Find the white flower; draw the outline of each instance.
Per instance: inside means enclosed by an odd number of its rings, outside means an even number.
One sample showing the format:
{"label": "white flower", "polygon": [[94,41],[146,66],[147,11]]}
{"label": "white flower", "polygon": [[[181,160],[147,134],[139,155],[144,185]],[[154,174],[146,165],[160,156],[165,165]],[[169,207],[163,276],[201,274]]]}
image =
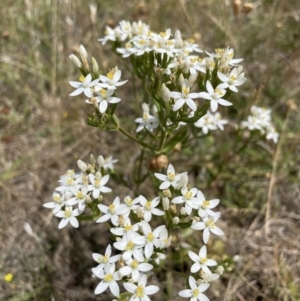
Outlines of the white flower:
{"label": "white flower", "polygon": [[167,228],[165,228],[160,232],[159,239],[159,248],[164,249],[164,248],[168,248],[171,244],[172,237],[170,235],[168,238],[168,233]]}
{"label": "white flower", "polygon": [[95,261],[100,264],[96,267],[99,269],[105,268],[104,267],[105,265],[109,263],[109,264],[117,262],[120,258],[120,255],[117,255],[111,256],[112,250],[112,248],[110,244],[109,244],[106,249],[105,254],[104,256],[100,254],[96,253],[93,253],[92,256]]}
{"label": "white flower", "polygon": [[107,157],[105,157],[104,162],[104,163],[103,167],[106,172],[108,170],[113,171],[114,169],[114,164],[118,162],[118,160],[117,159],[113,159],[113,157],[111,156]]}
{"label": "white flower", "polygon": [[78,210],[79,209],[74,209],[70,206],[71,207],[66,206],[64,211],[62,210],[61,210],[54,215],[61,218],[63,218],[62,219],[59,224],[58,228],[60,229],[64,228],[70,221],[70,223],[73,227],[77,228],[79,227],[79,223],[76,217],[77,216],[80,214]]}
{"label": "white flower", "polygon": [[200,92],[198,96],[211,101],[210,105],[211,107],[211,111],[214,112],[217,110],[218,106],[218,104],[226,106],[228,106],[232,105],[232,103],[228,101],[221,98],[222,97],[224,96],[226,92],[222,87],[223,86],[219,85],[214,89],[211,84],[209,80],[206,83],[207,92]]}
{"label": "white flower", "polygon": [[107,74],[107,76],[100,75],[100,79],[102,83],[99,83],[98,86],[102,88],[105,88],[109,90],[115,90],[116,88],[117,87],[123,85],[127,82],[127,80],[119,82],[119,81],[121,77],[121,70],[118,70],[117,67],[113,69]]}
{"label": "white flower", "polygon": [[105,186],[104,185],[108,182],[109,178],[109,175],[106,175],[102,177],[101,173],[99,171],[95,174],[97,175],[89,174],[89,180],[91,183],[92,184],[88,186],[89,191],[93,190],[92,195],[96,200],[98,198],[101,193],[107,193],[112,191],[111,189]]}
{"label": "white flower", "polygon": [[[95,91],[98,96],[94,97],[99,105],[99,110],[101,114],[104,114],[106,111],[108,107],[108,104],[112,104],[117,103],[121,101],[121,99],[116,97],[112,97],[110,96],[114,94],[114,90],[106,90],[102,88],[97,87],[97,89],[95,89]],[[88,103],[90,103],[90,101],[85,101]]]}
{"label": "white flower", "polygon": [[216,235],[224,235],[224,232],[219,228],[215,225],[215,223],[219,217],[220,216],[216,216],[214,217],[205,217],[203,220],[203,222],[197,222],[192,225],[191,228],[195,230],[204,230],[203,233],[203,240],[206,245],[209,239],[210,233],[210,232],[214,233]]}
{"label": "white flower", "polygon": [[122,255],[123,260],[127,261],[128,260],[133,257],[137,260],[141,262],[144,261],[144,257],[142,251],[140,250],[145,244],[145,237],[138,234],[138,233],[131,231],[130,231],[126,233],[125,234],[120,241],[118,241],[113,244],[115,248],[124,252]]}
{"label": "white flower", "polygon": [[119,33],[116,30],[111,28],[112,27],[107,26],[105,32],[105,37],[103,38],[98,39],[98,41],[102,42],[102,45],[106,44],[106,42],[110,40],[111,41],[117,41],[115,40],[119,37]]}
{"label": "white flower", "polygon": [[143,128],[145,128],[150,132],[154,131],[152,130],[158,127],[159,123],[159,122],[158,118],[149,114],[149,107],[147,104],[143,103],[142,105],[143,109],[143,116],[144,117],[135,119],[135,122],[139,124],[136,130],[136,132],[140,132]]}
{"label": "white flower", "polygon": [[273,126],[271,126],[267,128],[268,132],[266,136],[267,141],[268,140],[272,139],[274,143],[277,143],[278,141],[279,135],[278,133]]}
{"label": "white flower", "polygon": [[147,276],[143,274],[138,282],[138,285],[136,285],[132,283],[124,283],[124,288],[129,292],[133,294],[133,295],[130,300],[131,301],[150,301],[150,298],[147,296],[150,295],[155,294],[159,289],[159,287],[154,285],[146,286],[147,280]]}
{"label": "white flower", "polygon": [[246,80],[245,76],[244,78],[243,67],[241,66],[236,67],[238,68],[233,68],[229,75],[230,76],[227,76],[224,74],[220,72],[217,73],[219,78],[219,79],[224,83],[220,85],[220,88],[223,89],[229,88],[230,90],[234,92],[238,92],[238,89],[235,87],[242,85]]}
{"label": "white flower", "polygon": [[[175,172],[174,166],[171,164],[170,163],[167,169],[167,175],[162,174],[158,173],[154,173],[154,175],[160,180],[164,182],[159,186],[160,187],[158,188],[163,190],[169,188],[172,184],[173,188],[177,186],[180,179],[183,174],[180,174],[176,175]],[[186,174],[188,173],[183,173]]]}
{"label": "white flower", "polygon": [[195,126],[201,128],[203,133],[206,134],[210,131],[217,130],[218,128],[222,130],[224,130],[224,126],[223,125],[228,123],[228,121],[226,120],[221,119],[221,116],[219,112],[217,112],[214,114],[213,114],[208,111],[207,110],[207,114],[202,117],[194,123]]}
{"label": "white flower", "polygon": [[140,262],[134,259],[129,259],[126,263],[127,265],[121,268],[120,268],[119,272],[122,277],[125,276],[132,275],[132,279],[135,283],[136,282],[140,279],[140,272],[144,272],[143,273],[150,271],[153,267],[153,265],[144,262]]}
{"label": "white flower", "polygon": [[114,228],[111,228],[110,230],[114,235],[118,236],[122,236],[126,233],[130,231],[138,232],[139,228],[138,224],[134,224],[134,225],[131,224],[131,220],[127,217],[124,221],[122,226]]}
{"label": "white flower", "polygon": [[54,214],[61,210],[62,207],[66,205],[65,204],[64,196],[57,192],[53,192],[53,197],[52,195],[53,201],[51,202],[45,203],[43,206],[47,208],[53,209],[53,212]]}
{"label": "white flower", "polygon": [[115,264],[113,263],[111,264],[106,264],[104,268],[104,270],[96,268],[93,268],[92,271],[94,275],[103,280],[98,284],[98,285],[95,290],[94,294],[100,294],[106,290],[109,286],[109,288],[111,292],[114,296],[119,297],[119,287],[116,281],[120,279],[118,271],[115,272]]}
{"label": "white flower", "polygon": [[92,76],[93,75],[89,74],[84,78],[83,76],[81,77],[79,82],[73,81],[71,81],[69,82],[72,87],[76,88],[76,90],[69,95],[72,96],[76,96],[82,93],[82,92],[89,98],[91,98],[93,95],[92,87],[93,87],[98,83],[100,79],[95,79],[97,80],[92,81]]}
{"label": "white flower", "polygon": [[197,111],[197,107],[195,101],[192,99],[199,98],[201,93],[189,93],[190,91],[190,85],[187,79],[184,79],[184,81],[182,85],[182,89],[181,93],[179,92],[170,92],[170,97],[174,98],[176,100],[174,105],[173,107],[173,111],[176,111],[183,107],[184,104],[187,104],[189,108],[193,111]]}
{"label": "white flower", "polygon": [[189,276],[189,284],[191,289],[186,289],[179,292],[179,296],[186,298],[192,298],[189,300],[194,301],[198,301],[196,300],[203,301],[209,301],[208,297],[206,295],[202,294],[210,285],[209,283],[203,283],[198,286],[197,287],[196,281],[193,276]]}
{"label": "white flower", "polygon": [[208,267],[209,266],[213,266],[217,265],[217,262],[215,260],[209,259],[205,256],[207,256],[207,249],[205,245],[200,249],[199,254],[199,255],[191,251],[188,252],[189,257],[195,262],[192,266],[191,269],[191,273],[195,273],[199,271],[201,268],[204,272],[208,273],[212,273],[211,272]]}
{"label": "white flower", "polygon": [[142,221],[141,226],[142,224],[142,230],[144,235],[145,235],[146,240],[145,249],[144,247],[146,259],[147,258],[150,258],[153,253],[154,247],[154,245],[159,248],[160,246],[160,241],[159,236],[162,230],[166,228],[165,225],[162,225],[158,227],[152,232],[150,225],[146,221]]}
{"label": "white flower", "polygon": [[190,215],[192,211],[192,209],[198,209],[199,207],[196,196],[198,190],[196,188],[188,189],[185,185],[181,190],[182,196],[175,197],[171,202],[175,204],[185,203],[185,208],[188,215]]}
{"label": "white flower", "polygon": [[74,197],[70,198],[66,201],[66,205],[68,206],[72,206],[78,204],[78,207],[80,211],[83,211],[85,208],[85,203],[86,199],[88,196],[88,187],[83,185],[74,193]]}
{"label": "white flower", "polygon": [[118,226],[119,224],[119,215],[123,215],[129,212],[131,210],[124,204],[120,204],[120,200],[119,197],[116,197],[114,201],[111,205],[107,206],[102,204],[98,204],[98,208],[99,208],[101,212],[106,213],[103,215],[98,219],[95,221],[98,223],[104,222],[110,219],[113,225]]}
{"label": "white flower", "polygon": [[215,199],[208,201],[205,198],[203,194],[199,189],[197,193],[197,198],[199,202],[200,206],[198,213],[198,215],[202,218],[206,217],[207,216],[218,216],[221,214],[212,211],[211,209],[216,207],[219,203],[220,201],[219,199]]}
{"label": "white flower", "polygon": [[146,197],[140,196],[140,203],[143,207],[144,211],[144,219],[147,223],[148,222],[151,220],[152,216],[152,214],[159,216],[166,214],[161,210],[157,208],[154,208],[158,205],[160,201],[160,197],[157,197],[152,200],[153,201],[147,201]]}
{"label": "white flower", "polygon": [[138,207],[138,205],[137,205],[140,201],[140,197],[138,197],[133,200],[130,196],[126,196],[124,199],[124,202],[130,210],[136,210]]}

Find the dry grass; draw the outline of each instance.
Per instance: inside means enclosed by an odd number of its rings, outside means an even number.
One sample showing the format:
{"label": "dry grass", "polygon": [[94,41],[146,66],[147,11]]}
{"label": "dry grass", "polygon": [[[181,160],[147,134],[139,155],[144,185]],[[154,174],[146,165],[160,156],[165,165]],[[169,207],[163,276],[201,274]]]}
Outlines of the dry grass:
{"label": "dry grass", "polygon": [[[96,22],[91,19],[89,7],[81,1],[35,0],[2,0],[0,16],[0,96],[0,193],[0,299],[8,301],[111,300],[109,295],[94,296],[93,291],[97,282],[91,276],[90,268],[94,266],[90,253],[101,251],[107,243],[99,225],[83,224],[78,231],[71,229],[57,230],[58,221],[42,206],[51,196],[60,175],[74,165],[78,158],[87,159],[90,154],[112,154],[120,159],[119,169],[127,166],[134,151],[129,143],[117,133],[103,133],[85,124],[87,108],[81,100],[67,96],[71,90],[67,81],[78,77],[68,55],[77,51],[81,42],[89,53],[98,58],[105,70],[120,62],[97,42],[106,24],[117,24],[121,19],[136,20],[141,19],[149,23],[154,30],[159,31],[169,28],[182,30],[185,36],[193,36],[208,50],[229,45],[234,47],[238,57],[243,57],[247,83],[235,101],[237,110],[254,103],[265,106],[271,106],[276,117],[276,126],[282,132],[278,146],[263,143],[255,148],[261,150],[261,154],[248,152],[229,163],[225,171],[205,189],[212,195],[224,200],[222,224],[227,238],[213,245],[217,257],[227,263],[227,271],[219,282],[213,285],[210,293],[211,300],[242,301],[262,300],[295,301],[300,300],[300,151],[299,90],[300,8],[298,0],[266,0],[253,2],[253,12],[234,15],[232,1],[166,0],[163,5],[158,1],[129,1],[125,4],[118,1],[95,1],[98,7]],[[186,152],[184,158],[195,174],[199,174],[199,158],[190,159]],[[130,88],[124,88],[122,98],[130,101]],[[9,284],[2,279],[8,272],[15,276]],[[123,188],[116,188],[116,194],[125,194]],[[167,300],[163,293],[154,300]],[[129,110],[119,111],[133,114],[133,105]],[[171,277],[158,281],[171,283]]]}

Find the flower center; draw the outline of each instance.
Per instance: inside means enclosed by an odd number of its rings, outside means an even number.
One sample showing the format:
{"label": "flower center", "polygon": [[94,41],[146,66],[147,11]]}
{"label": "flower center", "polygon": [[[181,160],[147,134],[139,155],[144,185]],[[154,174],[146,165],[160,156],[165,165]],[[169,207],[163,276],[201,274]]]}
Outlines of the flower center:
{"label": "flower center", "polygon": [[192,193],[193,192],[189,191],[185,194],[185,199],[188,200],[190,200],[192,197]]}
{"label": "flower center", "polygon": [[134,243],[131,241],[129,241],[125,249],[128,251],[129,250],[133,250],[134,248]]}
{"label": "flower center", "polygon": [[168,172],[168,176],[167,174],[169,180],[172,182],[174,180],[175,176],[175,174],[171,172]]}
{"label": "flower center", "polygon": [[202,206],[201,207],[205,209],[206,208],[210,205],[210,202],[205,200],[202,204]]}
{"label": "flower center", "polygon": [[111,214],[115,214],[115,206],[116,205],[112,204],[110,206],[109,204],[109,209]]}
{"label": "flower center", "polygon": [[136,292],[136,297],[139,298],[143,298],[144,296],[144,287],[140,285],[140,286],[137,287]]}
{"label": "flower center", "polygon": [[200,260],[200,262],[201,264],[205,264],[207,262],[207,258],[203,257],[205,258],[201,257]]}
{"label": "flower center", "polygon": [[145,206],[148,211],[151,210],[151,201],[147,201]]}
{"label": "flower center", "polygon": [[150,232],[147,236],[147,240],[148,242],[152,242],[154,240],[154,236],[152,232]]}
{"label": "flower center", "polygon": [[106,274],[104,278],[104,281],[107,282],[111,282],[113,279],[113,275],[111,274]]}
{"label": "flower center", "polygon": [[129,197],[125,199],[125,203],[129,206],[127,207],[131,207],[133,203],[133,200]]}
{"label": "flower center", "polygon": [[70,208],[68,208],[65,210],[64,217],[64,218],[68,218],[71,217],[72,213]]}
{"label": "flower center", "polygon": [[193,292],[193,297],[196,298],[197,298],[199,294],[199,290],[197,289],[196,288]]}
{"label": "flower center", "polygon": [[111,80],[112,80],[115,74],[116,70],[115,69],[111,69],[107,74],[107,77]]}
{"label": "flower center", "polygon": [[84,199],[84,193],[83,195],[82,191],[78,191],[76,195],[77,198],[80,199]]}
{"label": "flower center", "polygon": [[131,264],[132,269],[137,269],[138,265],[138,261],[134,260],[133,260]]}

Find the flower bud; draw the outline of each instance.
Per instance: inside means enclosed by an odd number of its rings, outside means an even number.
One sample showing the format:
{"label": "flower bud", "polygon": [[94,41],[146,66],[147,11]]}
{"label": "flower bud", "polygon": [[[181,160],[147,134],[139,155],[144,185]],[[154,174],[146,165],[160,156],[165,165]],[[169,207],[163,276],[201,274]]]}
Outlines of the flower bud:
{"label": "flower bud", "polygon": [[187,173],[183,173],[185,174],[182,174],[179,181],[179,185],[181,188],[187,186],[188,182],[188,177]]}
{"label": "flower bud", "polygon": [[104,166],[105,162],[105,160],[103,156],[99,155],[97,159],[97,162],[100,169]]}
{"label": "flower bud", "polygon": [[178,79],[178,83],[180,86],[181,88],[183,86],[184,82],[184,77],[182,73],[181,73]]}
{"label": "flower bud", "polygon": [[220,265],[220,267],[219,265],[215,271],[218,275],[222,275],[224,271],[224,267]]}
{"label": "flower bud", "polygon": [[82,66],[81,62],[80,61],[76,55],[72,54],[70,55],[69,56],[69,57],[73,63],[74,63],[77,68],[81,68]]}
{"label": "flower bud", "polygon": [[97,62],[95,58],[93,56],[92,59],[92,64],[93,72],[95,75],[99,75],[99,67]]}
{"label": "flower bud", "polygon": [[241,8],[241,4],[242,4],[240,0],[235,0],[233,4],[233,11],[235,16],[237,16],[240,12]]}
{"label": "flower bud", "polygon": [[171,198],[172,198],[172,194],[170,190],[169,189],[165,189],[164,191],[163,189],[163,193],[166,197]]}
{"label": "flower bud", "polygon": [[198,74],[197,76],[197,73],[193,74],[191,74],[188,79],[188,80],[190,87],[192,87],[194,83],[197,78]]}
{"label": "flower bud", "polygon": [[85,199],[86,203],[91,203],[92,201],[91,197],[89,195],[85,195]]}
{"label": "flower bud", "polygon": [[165,197],[163,198],[162,198],[164,211],[165,209],[166,211],[169,210],[170,203],[169,198]]}
{"label": "flower bud", "polygon": [[77,163],[78,166],[81,171],[85,172],[88,168],[87,164],[83,161],[82,160],[78,160]]}
{"label": "flower bud", "polygon": [[179,217],[177,217],[177,216],[173,218],[172,221],[174,225],[177,225],[178,224],[180,220]]}
{"label": "flower bud", "polygon": [[166,102],[169,102],[170,98],[170,92],[168,88],[166,87],[164,83],[163,83],[161,87],[161,95],[162,99]]}
{"label": "flower bud", "polygon": [[136,212],[138,217],[141,219],[145,218],[144,217],[144,212],[142,207],[138,207]]}
{"label": "flower bud", "polygon": [[246,14],[249,14],[253,9],[254,8],[253,3],[244,3],[242,8],[242,12]]}
{"label": "flower bud", "polygon": [[86,50],[83,45],[80,45],[80,53],[82,60],[89,58],[88,57],[87,51]]}
{"label": "flower bud", "polygon": [[170,204],[170,209],[172,213],[176,214],[177,212],[177,208],[176,204],[172,204],[171,206]]}
{"label": "flower bud", "polygon": [[94,156],[91,154],[90,156],[90,160],[91,164],[93,164],[94,165],[96,161]]}
{"label": "flower bud", "polygon": [[183,206],[180,210],[180,214],[183,215],[187,215],[186,208],[184,207]]}

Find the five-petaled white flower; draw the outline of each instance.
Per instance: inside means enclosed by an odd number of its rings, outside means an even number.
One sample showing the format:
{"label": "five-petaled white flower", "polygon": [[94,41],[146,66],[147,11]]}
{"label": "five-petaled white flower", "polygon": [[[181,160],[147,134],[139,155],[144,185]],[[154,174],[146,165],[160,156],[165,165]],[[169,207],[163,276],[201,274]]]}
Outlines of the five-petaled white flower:
{"label": "five-petaled white flower", "polygon": [[111,256],[112,250],[112,248],[110,244],[109,244],[106,249],[105,254],[106,255],[102,255],[98,253],[93,253],[92,256],[95,261],[100,264],[95,268],[102,269],[104,269],[105,265],[109,263],[109,264],[117,262],[120,258],[121,255],[117,255]]}
{"label": "five-petaled white flower", "polygon": [[[176,175],[174,167],[172,164],[169,164],[168,168],[167,169],[167,175],[162,174],[158,173],[154,173],[154,175],[160,180],[164,182],[159,186],[160,187],[158,188],[163,190],[168,188],[172,185],[174,187],[178,185],[178,181],[179,182],[182,175],[183,174],[178,174]],[[186,172],[185,174],[187,174]]]}
{"label": "five-petaled white flower", "polygon": [[185,203],[186,214],[190,215],[192,211],[192,209],[198,209],[199,207],[199,205],[196,197],[195,197],[197,193],[197,188],[193,188],[189,189],[185,186],[181,189],[182,196],[175,197],[171,202],[175,204]]}
{"label": "five-petaled white flower", "polygon": [[72,96],[76,96],[82,93],[82,92],[89,98],[90,98],[94,95],[93,94],[92,88],[99,82],[100,78],[96,79],[97,80],[92,81],[92,76],[93,75],[89,74],[84,78],[83,76],[81,77],[79,82],[73,81],[71,81],[69,82],[72,87],[76,88],[76,90],[69,95]]}
{"label": "five-petaled white flower", "polygon": [[123,276],[127,276],[131,274],[132,278],[133,281],[136,282],[140,279],[140,272],[146,273],[146,272],[150,271],[153,267],[153,265],[144,262],[140,262],[134,259],[130,259],[126,262],[126,266],[120,268],[119,271],[120,274],[123,278]]}
{"label": "five-petaled white flower", "polygon": [[203,233],[203,240],[206,245],[209,239],[210,233],[210,232],[214,233],[216,235],[224,235],[224,232],[219,228],[215,225],[215,223],[219,217],[220,216],[215,216],[213,217],[205,217],[203,220],[203,222],[197,222],[192,225],[191,228],[195,230],[204,230]]}
{"label": "five-petaled white flower", "polygon": [[96,222],[100,223],[108,220],[111,219],[112,224],[116,226],[120,225],[119,224],[119,215],[123,215],[129,212],[131,210],[124,204],[120,204],[120,200],[119,197],[116,197],[114,201],[111,205],[107,206],[102,204],[99,204],[98,207],[100,210],[100,211],[104,213]]}
{"label": "five-petaled white flower", "polygon": [[109,178],[109,175],[106,175],[102,177],[101,173],[99,171],[95,174],[97,175],[89,174],[89,180],[91,183],[92,184],[88,186],[89,191],[93,190],[92,195],[95,199],[98,198],[101,193],[107,193],[112,191],[111,189],[105,186],[104,185],[108,182]]}
{"label": "five-petaled white flower", "polygon": [[152,285],[146,286],[147,280],[147,276],[143,274],[138,282],[138,285],[131,283],[129,283],[125,282],[124,285],[125,289],[129,292],[133,294],[133,296],[131,297],[130,301],[150,301],[150,298],[147,296],[150,295],[154,294],[159,290],[159,286]]}
{"label": "five-petaled white flower", "polygon": [[92,270],[93,274],[102,280],[98,285],[95,290],[94,294],[100,294],[106,290],[109,286],[109,288],[111,292],[114,296],[119,297],[119,291],[120,293],[119,287],[116,281],[120,279],[118,271],[115,272],[115,265],[114,263],[110,264],[109,263],[105,265],[104,269],[94,268]]}
{"label": "five-petaled white flower", "polygon": [[198,98],[200,97],[200,93],[189,93],[190,91],[190,85],[187,79],[184,79],[184,81],[182,85],[182,92],[175,92],[177,91],[170,92],[170,97],[174,98],[175,99],[175,103],[173,107],[173,111],[176,111],[183,107],[184,104],[187,104],[189,108],[193,111],[197,111],[197,107],[195,101],[192,99]]}
{"label": "five-petaled white flower", "polygon": [[198,255],[192,251],[189,251],[188,254],[191,259],[195,262],[192,266],[191,269],[191,273],[195,273],[197,272],[201,269],[206,273],[211,273],[211,272],[208,267],[209,266],[213,266],[217,265],[217,262],[215,260],[209,259],[205,256],[207,256],[207,249],[205,245],[200,249],[199,254],[200,255]]}
{"label": "five-petaled white flower", "polygon": [[119,82],[119,81],[121,77],[121,70],[118,70],[117,67],[113,69],[107,74],[107,76],[100,75],[100,79],[102,83],[98,83],[98,86],[102,88],[105,88],[109,90],[115,90],[116,88],[117,87],[123,85],[127,82],[127,80]]}
{"label": "five-petaled white flower", "polygon": [[159,124],[159,121],[157,117],[150,115],[150,113],[149,106],[145,103],[142,104],[143,112],[143,117],[137,118],[136,117],[135,122],[139,124],[136,130],[136,132],[139,132],[144,128],[151,132],[153,131],[153,129],[157,128]]}
{"label": "five-petaled white flower", "polygon": [[226,91],[226,90],[223,89],[221,85],[219,85],[214,89],[212,86],[211,82],[209,80],[206,82],[206,86],[207,92],[200,92],[198,95],[198,97],[206,99],[211,101],[210,105],[212,113],[213,112],[215,112],[217,110],[218,106],[218,104],[225,106],[229,106],[233,104],[232,103],[228,101],[221,98],[222,97],[225,95]]}
{"label": "five-petaled white flower", "polygon": [[190,301],[198,301],[196,300],[203,301],[209,301],[208,297],[202,293],[211,285],[208,283],[203,283],[198,286],[197,287],[196,281],[193,276],[189,276],[189,281],[190,289],[186,289],[179,292],[179,296],[186,298],[191,298]]}
{"label": "five-petaled white flower", "polygon": [[58,217],[62,218],[62,219],[59,224],[58,228],[60,229],[64,228],[70,221],[70,223],[73,227],[77,228],[79,227],[79,223],[76,217],[77,216],[80,214],[78,209],[75,209],[73,210],[72,206],[66,206],[64,211],[62,210],[61,210],[55,214]]}
{"label": "five-petaled white flower", "polygon": [[238,89],[235,87],[242,85],[247,79],[244,77],[243,68],[242,66],[238,66],[237,68],[233,68],[228,76],[220,72],[217,73],[219,78],[223,83],[220,86],[221,89],[225,89],[228,88],[232,91],[234,92],[238,92]]}
{"label": "five-petaled white flower", "polygon": [[157,197],[155,198],[151,201],[147,201],[146,197],[140,196],[140,204],[144,207],[142,207],[144,211],[144,219],[147,223],[148,222],[151,220],[152,216],[152,214],[155,215],[160,216],[165,214],[164,211],[160,210],[161,209],[156,208],[160,201],[160,197]]}

